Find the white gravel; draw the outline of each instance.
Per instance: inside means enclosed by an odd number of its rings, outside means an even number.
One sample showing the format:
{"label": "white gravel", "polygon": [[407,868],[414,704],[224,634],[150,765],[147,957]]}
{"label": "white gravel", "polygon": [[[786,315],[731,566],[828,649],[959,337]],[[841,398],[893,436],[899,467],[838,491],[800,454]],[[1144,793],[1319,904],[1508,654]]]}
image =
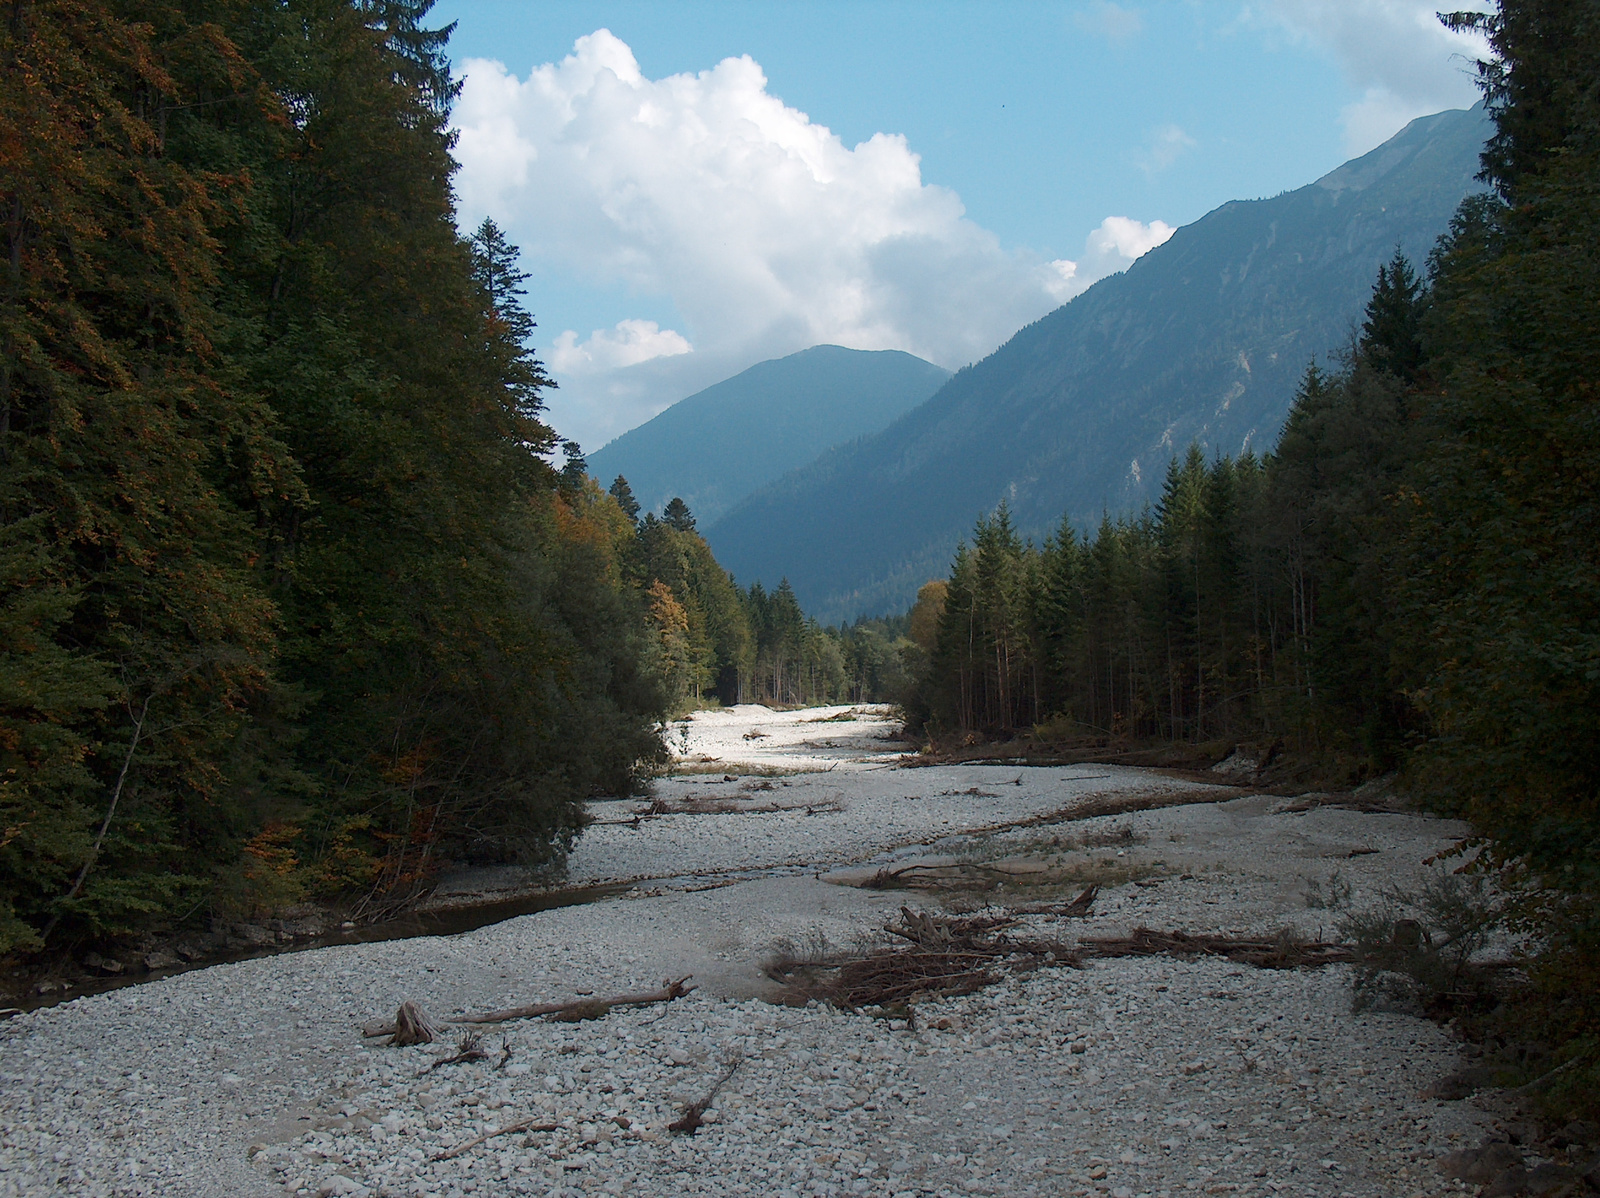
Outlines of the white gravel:
{"label": "white gravel", "polygon": [[[1456,1066],[1456,1051],[1441,1028],[1397,1014],[1351,1014],[1345,971],[1277,972],[1160,958],[1101,961],[1082,971],[1043,969],[973,995],[920,1006],[920,1026],[762,1002],[761,956],[776,938],[840,944],[870,933],[909,896],[829,884],[822,868],[989,850],[1107,862],[1160,885],[1109,887],[1087,923],[1033,919],[1043,935],[1107,934],[1139,923],[1190,930],[1268,931],[1292,922],[1311,933],[1328,915],[1305,904],[1306,885],[1338,871],[1360,894],[1421,869],[1421,859],[1462,831],[1442,821],[1323,808],[1294,815],[1259,797],[1001,832],[995,826],[1073,807],[1090,795],[1188,785],[1130,769],[896,768],[873,723],[804,724],[839,710],[784,715],[740,709],[691,722],[689,755],[721,754],[728,771],[663,782],[662,799],[711,798],[709,805],[792,807],[762,814],[675,814],[589,829],[572,863],[575,878],[672,878],[622,898],[531,915],[460,936],[329,948],[214,967],[21,1015],[0,1026],[0,1195],[566,1194],[1066,1194],[1413,1195],[1451,1192],[1431,1162],[1489,1120],[1482,1108],[1419,1098],[1425,1085]],[[703,987],[687,999],[577,1024],[513,1023],[484,1037],[495,1058],[505,1036],[513,1055],[504,1070],[474,1063],[426,1071],[445,1048],[390,1049],[360,1042],[355,1025],[413,998],[435,1015],[574,995],[642,989],[690,971]],[[672,1136],[665,1126],[735,1058],[742,1061],[695,1136]],[[496,1138],[449,1162],[430,1158],[481,1133],[535,1116],[558,1131]],[[769,778],[772,790],[748,790],[754,768],[826,768],[832,771]],[[602,820],[642,811],[639,804],[598,804]]]}

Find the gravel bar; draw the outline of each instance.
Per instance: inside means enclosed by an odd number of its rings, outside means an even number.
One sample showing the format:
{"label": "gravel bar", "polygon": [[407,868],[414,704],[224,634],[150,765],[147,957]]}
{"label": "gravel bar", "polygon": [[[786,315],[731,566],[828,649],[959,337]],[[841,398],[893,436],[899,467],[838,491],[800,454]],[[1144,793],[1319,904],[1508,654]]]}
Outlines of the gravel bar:
{"label": "gravel bar", "polygon": [[[663,800],[713,796],[715,813],[675,814],[589,829],[572,861],[576,877],[673,879],[592,904],[542,912],[456,936],[324,948],[212,967],[31,1012],[0,1025],[0,1195],[945,1195],[1429,1195],[1461,1192],[1433,1164],[1442,1151],[1477,1140],[1492,1118],[1481,1106],[1421,1098],[1428,1084],[1457,1067],[1456,1045],[1434,1024],[1394,1013],[1351,1014],[1348,970],[1265,971],[1213,959],[1128,958],[1020,974],[976,994],[920,1004],[915,1028],[903,1021],[774,1004],[759,966],[774,944],[843,946],[873,937],[900,905],[935,906],[930,897],[834,885],[825,871],[1008,852],[1117,868],[1130,880],[1105,888],[1091,920],[1028,916],[1027,931],[1047,938],[1120,934],[1139,923],[1194,932],[1270,932],[1289,923],[1314,936],[1328,919],[1305,895],[1335,873],[1359,896],[1423,869],[1422,859],[1463,832],[1446,821],[1338,810],[1282,811],[1280,801],[1253,796],[1002,830],[1113,793],[1170,799],[1187,784],[1133,769],[896,768],[882,712],[836,708],[800,714],[739,709],[693,720],[676,745],[701,773],[662,782]],[[360,1039],[357,1025],[413,999],[436,1017],[553,999],[644,990],[691,971],[702,988],[683,1000],[571,1024],[525,1021],[483,1030],[488,1060],[433,1068],[456,1044],[399,1049]],[[732,1069],[694,1135],[668,1126]],[[607,802],[595,811],[608,820],[641,806]],[[780,810],[728,813],[722,798],[737,803]],[[531,1129],[471,1141],[515,1124]]]}

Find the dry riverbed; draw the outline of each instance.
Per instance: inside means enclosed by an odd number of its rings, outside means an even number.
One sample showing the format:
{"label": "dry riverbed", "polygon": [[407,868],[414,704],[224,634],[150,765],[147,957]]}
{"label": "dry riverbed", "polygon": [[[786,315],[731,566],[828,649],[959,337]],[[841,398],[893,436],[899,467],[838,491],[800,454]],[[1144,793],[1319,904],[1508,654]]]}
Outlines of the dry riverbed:
{"label": "dry riverbed", "polygon": [[[1489,1100],[1442,1102],[1421,1095],[1458,1064],[1456,1047],[1437,1025],[1395,1013],[1352,1014],[1347,970],[1262,971],[1216,959],[1130,958],[1019,973],[977,993],[919,1004],[915,1022],[779,1004],[761,966],[777,949],[820,954],[876,939],[902,904],[935,911],[944,902],[1029,905],[1094,880],[1103,888],[1089,920],[1029,915],[1021,926],[1043,940],[1124,934],[1139,925],[1197,933],[1328,933],[1329,912],[1306,902],[1336,874],[1358,903],[1387,880],[1415,878],[1462,826],[1420,817],[1294,804],[1129,768],[903,767],[885,711],[837,708],[783,714],[747,707],[698,715],[672,731],[685,773],[661,781],[652,800],[601,803],[569,866],[573,883],[635,882],[628,894],[509,920],[460,935],[342,946],[221,965],[28,1013],[0,1025],[0,1195],[1030,1194],[1391,1196],[1461,1192],[1434,1165],[1441,1153],[1477,1141],[1493,1121]],[[521,1021],[485,1030],[486,1060],[433,1068],[456,1049],[454,1032],[430,1047],[390,1048],[360,1038],[358,1024],[412,999],[435,1017],[555,999],[648,990],[687,973],[700,985],[689,997],[575,1023]],[[852,883],[913,864],[979,889],[936,893],[862,889]],[[694,1135],[668,1128],[726,1077]],[[477,1137],[519,1124],[530,1126],[437,1160]],[[485,880],[456,879],[458,900]]]}

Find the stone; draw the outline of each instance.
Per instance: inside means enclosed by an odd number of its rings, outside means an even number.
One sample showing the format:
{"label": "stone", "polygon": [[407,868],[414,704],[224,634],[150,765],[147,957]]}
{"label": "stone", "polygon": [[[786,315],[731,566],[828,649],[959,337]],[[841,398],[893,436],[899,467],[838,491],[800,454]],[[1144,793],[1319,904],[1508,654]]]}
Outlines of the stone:
{"label": "stone", "polygon": [[1518,1166],[1506,1170],[1499,1175],[1483,1190],[1481,1198],[1542,1198],[1575,1188],[1581,1181],[1580,1175],[1574,1170],[1563,1166],[1546,1163],[1527,1169]]}
{"label": "stone", "polygon": [[318,1198],[368,1198],[371,1192],[368,1188],[348,1177],[336,1173],[324,1181],[317,1190]]}
{"label": "stone", "polygon": [[1469,1067],[1444,1076],[1425,1089],[1420,1097],[1448,1101],[1459,1101],[1492,1084],[1494,1071],[1484,1067]]}
{"label": "stone", "polygon": [[1558,1130],[1551,1138],[1550,1144],[1557,1148],[1567,1148],[1577,1146],[1584,1147],[1600,1144],[1600,1126],[1588,1121],[1580,1120],[1573,1120]]}
{"label": "stone", "polygon": [[1488,1142],[1477,1147],[1458,1150],[1447,1154],[1439,1160],[1439,1169],[1445,1176],[1477,1184],[1487,1183],[1494,1180],[1507,1170],[1523,1163],[1522,1153],[1510,1144],[1502,1142]]}
{"label": "stone", "polygon": [[180,959],[175,953],[162,949],[158,949],[145,956],[144,961],[145,968],[152,972],[175,967],[181,963]]}

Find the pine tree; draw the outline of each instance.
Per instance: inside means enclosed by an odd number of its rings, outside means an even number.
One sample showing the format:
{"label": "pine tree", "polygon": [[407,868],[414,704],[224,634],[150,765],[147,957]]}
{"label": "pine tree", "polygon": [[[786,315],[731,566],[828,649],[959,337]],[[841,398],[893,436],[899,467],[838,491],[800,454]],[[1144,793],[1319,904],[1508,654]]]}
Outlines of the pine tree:
{"label": "pine tree", "polygon": [[1358,345],[1361,361],[1371,369],[1388,372],[1408,384],[1415,384],[1423,358],[1421,327],[1426,298],[1425,291],[1406,258],[1398,248],[1390,262],[1379,267],[1376,283],[1366,308]]}
{"label": "pine tree", "polygon": [[695,522],[688,506],[681,497],[674,497],[665,507],[662,514],[663,521],[670,527],[680,532],[693,532],[695,528]]}
{"label": "pine tree", "polygon": [[622,512],[632,521],[637,521],[641,508],[624,476],[618,475],[613,482],[608,492],[617,503]]}

